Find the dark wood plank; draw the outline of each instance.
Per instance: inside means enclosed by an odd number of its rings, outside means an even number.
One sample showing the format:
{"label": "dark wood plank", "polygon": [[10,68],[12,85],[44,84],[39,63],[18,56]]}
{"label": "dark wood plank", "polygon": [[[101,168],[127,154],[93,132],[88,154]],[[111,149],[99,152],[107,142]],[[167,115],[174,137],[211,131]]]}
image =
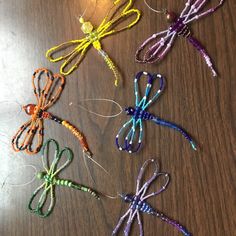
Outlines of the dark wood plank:
{"label": "dark wood plank", "polygon": [[[114,60],[123,74],[122,83],[117,89],[113,85],[113,76],[101,58],[94,49],[90,49],[85,59],[78,70],[66,78],[66,86],[60,99],[50,111],[62,118],[66,119],[84,131],[96,160],[112,173],[113,178],[109,178],[92,164],[89,164],[97,184],[92,183],[85,168],[80,147],[76,139],[65,129],[50,121],[45,122],[46,137],[56,138],[62,147],[69,146],[75,153],[74,162],[64,172],[63,176],[88,185],[109,194],[114,194],[118,188],[125,192],[134,191],[136,178],[140,167],[146,159],[156,157],[161,165],[161,170],[170,173],[171,181],[168,190],[150,201],[153,206],[182,223],[195,235],[203,236],[212,235],[216,236],[235,235],[235,221],[236,217],[235,198],[236,169],[235,164],[236,147],[235,122],[236,116],[235,73],[236,38],[235,1],[227,1],[215,14],[191,25],[195,36],[202,42],[213,59],[220,75],[214,80],[198,52],[183,39],[178,39],[174,47],[162,63],[153,65],[141,65],[134,62],[134,54],[138,46],[150,35],[168,27],[164,17],[149,11],[142,1],[136,1],[135,6],[143,11],[142,20],[132,29],[107,38],[102,41],[104,49]],[[16,100],[21,104],[32,102],[34,98],[31,86],[31,75],[36,68],[46,67],[57,73],[59,65],[48,62],[44,55],[46,50],[53,46],[65,41],[82,37],[79,21],[75,18],[89,5],[89,9],[85,16],[89,17],[94,6],[94,1],[36,0],[32,1],[22,0],[0,1],[0,23],[1,75],[0,100]],[[5,185],[0,191],[0,234],[4,236],[51,235],[82,235],[110,235],[118,219],[127,207],[119,200],[103,199],[99,202],[84,193],[64,188],[57,188],[57,202],[53,214],[47,219],[41,219],[29,213],[27,209],[28,200],[39,181],[35,182],[22,188],[15,188]],[[200,147],[197,152],[192,151],[188,143],[178,134],[173,131],[150,124],[145,124],[145,146],[138,154],[131,157],[126,153],[118,152],[114,144],[114,138],[120,126],[128,118],[122,115],[117,118],[105,119],[86,112],[74,106],[68,107],[69,102],[77,103],[85,98],[110,98],[118,102],[123,106],[132,105],[134,100],[133,87],[133,78],[139,70],[162,73],[167,79],[166,91],[150,110],[156,115],[181,125],[193,135]],[[32,164],[41,167],[40,155],[29,157],[23,154],[15,155],[10,150],[10,146],[2,143],[8,139],[1,135],[0,182],[13,170],[12,177],[16,176],[20,179],[25,179],[27,173],[16,169],[19,165]],[[145,235],[178,235],[177,231],[152,216],[143,216]],[[22,122],[26,120],[26,116],[22,113],[14,119],[0,125],[0,133],[11,137]],[[95,24],[100,22],[111,4],[111,0],[99,1],[95,13],[90,20]],[[152,1],[154,7],[166,7],[180,12],[186,1],[161,1]],[[113,109],[109,104],[91,103],[90,108],[110,113]],[[138,235],[138,229],[135,225],[133,235]],[[217,4],[216,0],[208,5]]]}

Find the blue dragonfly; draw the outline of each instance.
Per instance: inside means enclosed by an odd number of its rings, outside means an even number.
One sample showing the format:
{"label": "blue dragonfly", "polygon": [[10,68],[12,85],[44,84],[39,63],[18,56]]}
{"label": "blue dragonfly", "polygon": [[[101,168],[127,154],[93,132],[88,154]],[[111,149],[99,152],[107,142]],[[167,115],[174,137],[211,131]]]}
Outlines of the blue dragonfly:
{"label": "blue dragonfly", "polygon": [[[127,115],[132,116],[121,128],[118,133],[116,137],[116,144],[119,150],[123,150],[130,153],[137,152],[140,148],[142,143],[143,135],[143,121],[151,121],[158,125],[159,125],[171,128],[181,133],[189,142],[194,150],[197,150],[196,145],[188,133],[184,129],[177,125],[171,122],[162,119],[148,112],[147,109],[154,101],[156,101],[164,89],[164,85],[165,85],[163,76],[159,74],[149,74],[151,73],[140,71],[136,76],[134,80],[135,103],[135,107],[126,107],[125,111]],[[145,95],[140,99],[140,94],[138,81],[145,75],[148,79],[145,91]],[[150,94],[153,84],[156,79],[158,79],[160,83],[160,87],[159,88],[152,98],[149,98]]]}

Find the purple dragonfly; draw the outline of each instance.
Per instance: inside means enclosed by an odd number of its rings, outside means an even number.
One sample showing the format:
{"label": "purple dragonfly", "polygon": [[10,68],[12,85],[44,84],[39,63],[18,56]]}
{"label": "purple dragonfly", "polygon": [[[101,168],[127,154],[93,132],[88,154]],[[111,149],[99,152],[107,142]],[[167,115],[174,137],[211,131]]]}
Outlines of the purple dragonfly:
{"label": "purple dragonfly", "polygon": [[[169,218],[162,213],[156,210],[149,205],[146,200],[151,197],[156,196],[163,192],[166,188],[170,180],[169,174],[161,172],[159,172],[157,162],[153,159],[148,159],[143,165],[140,170],[137,180],[136,193],[134,194],[120,194],[122,200],[129,204],[129,208],[124,215],[120,218],[118,223],[111,234],[114,236],[118,234],[123,223],[127,219],[126,224],[124,228],[124,235],[127,236],[130,234],[132,224],[136,218],[137,219],[139,227],[140,236],[143,236],[144,234],[140,213],[145,213],[157,217],[163,221],[173,226],[185,236],[192,236],[185,227],[181,225],[176,221]],[[156,179],[161,177],[161,176],[165,178],[165,182],[162,186],[157,192],[147,193],[149,187]],[[147,181],[141,186],[140,186],[142,179],[145,170],[149,164],[155,164],[155,169],[154,173],[151,178]]]}
{"label": "purple dragonfly", "polygon": [[[162,60],[164,56],[168,53],[172,46],[176,37],[181,36],[185,37],[201,54],[204,59],[205,59],[206,63],[212,72],[213,76],[218,76],[214,68],[210,57],[207,52],[198,40],[193,37],[189,28],[188,25],[191,22],[197,20],[214,12],[222,5],[225,0],[220,0],[219,4],[215,7],[209,9],[208,11],[200,12],[201,10],[208,1],[209,0],[187,0],[185,7],[178,18],[174,12],[167,12],[167,19],[170,19],[171,23],[172,23],[168,29],[154,34],[145,41],[143,43],[136,52],[136,61],[143,63],[153,63]],[[142,59],[140,55],[144,48],[151,43],[151,46],[147,50],[142,57]]]}
{"label": "purple dragonfly", "polygon": [[[164,89],[164,78],[159,74],[151,74],[146,72],[140,71],[136,76],[134,80],[135,107],[128,107],[124,109],[127,115],[132,116],[121,128],[118,132],[116,139],[116,144],[119,150],[124,150],[130,153],[136,152],[140,149],[142,141],[143,135],[143,121],[149,121],[153,122],[158,125],[170,128],[175,130],[182,134],[189,142],[194,150],[196,150],[196,145],[188,133],[184,129],[177,125],[171,122],[162,119],[158,117],[153,115],[146,110],[154,101],[158,99]],[[141,99],[138,83],[142,76],[146,76],[148,79],[148,83],[147,83],[144,96]],[[155,80],[159,80],[160,86],[152,98],[150,98],[151,89]]]}

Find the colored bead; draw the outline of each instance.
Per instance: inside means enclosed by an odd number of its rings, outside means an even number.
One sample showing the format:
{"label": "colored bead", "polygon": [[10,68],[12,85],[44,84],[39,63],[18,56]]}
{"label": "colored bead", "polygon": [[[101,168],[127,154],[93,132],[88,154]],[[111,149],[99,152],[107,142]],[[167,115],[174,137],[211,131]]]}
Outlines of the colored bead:
{"label": "colored bead", "polygon": [[174,12],[167,12],[166,14],[166,18],[167,22],[172,23],[176,20],[177,16]]}
{"label": "colored bead", "polygon": [[45,173],[44,172],[40,172],[35,176],[39,179],[43,179],[45,175]]}
{"label": "colored bead", "polygon": [[92,26],[91,22],[84,22],[81,27],[81,29],[84,34],[88,34],[92,32],[93,28],[93,24]]}
{"label": "colored bead", "polygon": [[35,110],[35,105],[33,104],[29,104],[25,106],[23,106],[23,108],[26,113],[26,114],[31,115],[33,115]]}

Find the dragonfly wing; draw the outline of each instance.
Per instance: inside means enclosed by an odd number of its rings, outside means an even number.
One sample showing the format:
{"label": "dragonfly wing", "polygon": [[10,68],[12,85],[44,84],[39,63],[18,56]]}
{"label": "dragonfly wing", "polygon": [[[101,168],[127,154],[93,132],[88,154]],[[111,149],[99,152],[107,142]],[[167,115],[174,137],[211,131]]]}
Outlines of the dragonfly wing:
{"label": "dragonfly wing", "polygon": [[42,102],[43,95],[47,94],[47,90],[50,89],[53,80],[53,76],[51,72],[45,68],[40,68],[36,70],[35,70],[32,77],[32,82],[34,93],[36,97],[38,105],[38,106],[42,107]]}
{"label": "dragonfly wing", "polygon": [[[158,195],[159,194],[165,190],[169,182],[169,175],[166,173],[159,172],[159,168],[157,163],[154,159],[150,159],[146,161],[141,168],[137,179],[136,194],[140,196],[142,200],[144,200],[152,196]],[[164,181],[162,181],[161,186],[158,186],[158,190],[146,195],[147,191],[150,186],[157,178],[160,178],[163,177]],[[145,180],[144,181],[144,177],[143,177],[146,170],[152,163],[154,166],[154,171],[151,177],[147,177],[145,179],[147,178],[147,180]],[[142,187],[141,185],[142,183]]]}
{"label": "dragonfly wing", "polygon": [[223,5],[224,1],[225,0],[220,0],[218,4],[216,6],[205,11],[199,12],[205,5],[206,4],[206,0],[205,2],[201,2],[197,1],[193,4],[192,4],[190,9],[188,9],[189,11],[188,13],[184,13],[183,16],[185,18],[184,23],[186,24],[192,21],[197,20],[203,17],[213,13],[219,8]]}
{"label": "dragonfly wing", "polygon": [[159,172],[156,177],[156,178],[153,179],[153,181],[157,179],[159,179],[159,183],[160,182],[157,188],[159,190],[156,190],[150,193],[145,196],[143,194],[143,200],[147,199],[154,196],[158,195],[164,191],[165,191],[169,183],[170,179],[170,177],[168,173],[163,172]]}
{"label": "dragonfly wing", "polygon": [[34,123],[31,129],[30,129],[28,138],[26,139],[27,149],[26,147],[26,152],[29,154],[35,154],[39,152],[42,146],[43,142],[43,137],[44,133],[43,126],[43,120],[41,119],[37,119]]}
{"label": "dragonfly wing", "polygon": [[[68,166],[72,160],[73,156],[73,155],[72,151],[68,148],[65,148],[62,150],[59,149],[59,145],[56,140],[50,139],[44,144],[42,151],[43,155],[42,154],[42,159],[43,165],[48,174],[52,176],[52,177],[56,175],[62,170]],[[54,155],[52,162],[50,162],[50,156],[51,156]]]}
{"label": "dragonfly wing", "polygon": [[53,82],[50,88],[47,93],[44,97],[43,109],[45,110],[52,106],[59,98],[63,90],[65,84],[65,80],[64,77],[59,74],[54,74],[53,77]]}
{"label": "dragonfly wing", "polygon": [[[138,22],[141,16],[141,14],[139,10],[131,8],[133,4],[133,0],[126,1],[122,1],[119,0],[115,1],[113,6],[110,9],[108,13],[100,25],[97,29],[97,33],[98,32],[100,37],[104,37],[113,33],[116,33],[132,27],[133,26]],[[114,7],[116,7],[116,11],[113,11]]]}
{"label": "dragonfly wing", "polygon": [[140,148],[141,147],[143,134],[142,121],[141,119],[138,119],[133,126],[132,130],[129,138],[125,140],[127,144],[128,150],[129,153],[133,153],[138,151]]}
{"label": "dragonfly wing", "polygon": [[133,222],[135,218],[136,215],[137,217],[137,214],[138,210],[131,210],[129,217],[124,230],[124,235],[127,236],[129,235],[131,228]]}
{"label": "dragonfly wing", "polygon": [[[161,33],[154,34],[140,46],[136,53],[136,61],[142,63],[153,63],[157,61],[160,61],[167,53],[171,48],[173,44],[174,40],[177,35],[176,32],[170,30],[172,29],[170,27],[168,30],[160,32]],[[140,55],[144,50],[144,54],[142,56]],[[148,47],[147,51],[146,47]]]}
{"label": "dragonfly wing", "polygon": [[[149,73],[140,71],[136,76],[134,81],[135,95],[135,100],[136,107],[139,107],[143,109],[143,110],[147,108],[151,103],[157,99],[164,89],[164,78],[163,76],[159,74],[155,74],[153,75]],[[140,93],[139,82],[143,75],[147,77],[148,80],[144,94],[144,95],[140,101],[141,94]],[[157,91],[153,96],[151,99],[151,92],[153,84],[154,83],[156,79],[158,79],[160,83],[160,85]]]}
{"label": "dragonfly wing", "polygon": [[22,138],[23,132],[27,138],[28,134],[29,136],[28,132],[29,134],[28,130],[30,130],[32,125],[32,121],[30,120],[26,122],[19,128],[19,129],[13,137],[12,140],[12,146],[13,150],[17,152],[23,150],[25,150],[27,146],[24,143],[24,142],[19,143],[21,136]]}
{"label": "dragonfly wing", "polygon": [[[91,46],[91,42],[84,38],[85,39],[75,40],[63,43],[50,49],[46,52],[46,57],[50,60],[48,61],[54,62],[63,61],[63,62],[60,68],[60,73],[63,75],[68,75],[74,71],[79,65],[83,59],[86,52],[89,46]],[[68,49],[71,49],[72,46],[72,50],[68,52]],[[59,54],[59,56],[54,56],[55,54]]]}
{"label": "dragonfly wing", "polygon": [[[34,191],[32,196],[30,200],[28,205],[28,209],[32,212],[43,218],[49,216],[52,211],[55,204],[55,198],[54,191],[54,187],[51,185],[48,186],[46,183],[44,183]],[[47,208],[47,199],[50,197],[50,202]],[[46,211],[44,210],[46,207],[47,209]],[[39,198],[36,200],[37,196]],[[50,196],[47,196],[49,195],[50,193]]]}
{"label": "dragonfly wing", "polygon": [[[116,144],[119,150],[125,150],[127,149],[126,142],[124,140],[124,134],[128,132],[129,134],[130,129],[130,125],[132,129],[133,120],[132,118],[124,124],[118,132],[118,134],[116,136]],[[122,143],[121,141],[122,138]]]}
{"label": "dragonfly wing", "polygon": [[[12,140],[12,146],[15,151],[20,151],[24,150],[29,154],[34,154],[39,152],[42,146],[43,140],[43,120],[38,119],[35,121],[29,120],[29,121],[22,125],[15,135]],[[37,145],[35,139],[36,141],[35,135],[37,138]]]}
{"label": "dragonfly wing", "polygon": [[[149,106],[155,101],[157,100],[162,93],[165,87],[165,81],[164,77],[160,74],[153,74],[151,79],[148,82],[146,87],[145,96],[143,99],[145,98],[145,100],[142,105],[142,109],[144,110]],[[158,89],[154,90],[156,91],[152,96],[151,93],[152,87],[154,83],[157,79],[159,83],[159,85]]]}
{"label": "dragonfly wing", "polygon": [[119,220],[117,224],[112,233],[112,236],[114,236],[118,234],[119,230],[123,223],[126,218],[132,214],[132,210],[130,208]]}
{"label": "dragonfly wing", "polygon": [[[140,119],[137,121],[136,121],[132,118],[127,122],[125,123],[119,131],[116,137],[116,144],[120,151],[121,150],[125,150],[129,152],[129,153],[136,152],[138,151],[141,145],[142,137],[142,122]],[[136,132],[137,124],[139,127],[139,135],[138,142],[135,141],[136,136]],[[121,143],[120,141],[122,138],[123,142]]]}
{"label": "dragonfly wing", "polygon": [[68,148],[65,148],[61,150],[59,154],[57,159],[58,159],[56,166],[55,165],[56,169],[55,172],[53,172],[52,176],[55,176],[70,164],[73,158],[73,154],[72,150]]}
{"label": "dragonfly wing", "polygon": [[32,80],[34,92],[38,103],[38,106],[44,110],[45,110],[51,106],[56,102],[60,95],[63,89],[65,81],[63,76],[62,76],[58,74],[53,75],[50,71],[44,68],[40,68],[42,69],[38,69],[34,72]]}
{"label": "dragonfly wing", "polygon": [[139,228],[140,236],[143,236],[144,235],[143,230],[142,222],[141,217],[139,212],[137,212],[137,216]]}

